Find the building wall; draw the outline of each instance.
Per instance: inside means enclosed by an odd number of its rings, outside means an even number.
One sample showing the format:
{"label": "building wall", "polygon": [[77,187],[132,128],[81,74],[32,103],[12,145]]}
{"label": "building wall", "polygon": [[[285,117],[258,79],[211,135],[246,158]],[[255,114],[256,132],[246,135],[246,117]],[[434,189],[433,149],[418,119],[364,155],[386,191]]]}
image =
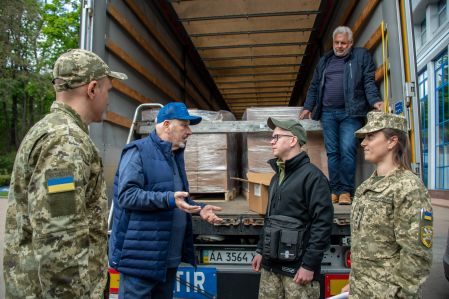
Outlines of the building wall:
{"label": "building wall", "polygon": [[423,141],[422,147],[423,151],[423,179],[429,189],[440,189],[449,190],[449,102],[448,69],[449,27],[449,19],[447,1],[414,0],[412,3],[417,61],[419,98],[421,103],[420,108],[421,130]]}

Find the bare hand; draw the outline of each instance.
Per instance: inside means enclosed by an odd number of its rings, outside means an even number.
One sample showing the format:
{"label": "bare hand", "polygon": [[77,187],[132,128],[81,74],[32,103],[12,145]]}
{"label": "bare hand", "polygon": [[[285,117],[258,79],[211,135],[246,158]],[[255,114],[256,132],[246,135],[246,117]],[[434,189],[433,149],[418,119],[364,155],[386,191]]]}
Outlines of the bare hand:
{"label": "bare hand", "polygon": [[221,211],[222,209],[223,208],[211,205],[206,205],[201,209],[200,214],[201,218],[206,221],[212,224],[218,223],[222,221],[222,219],[218,217],[215,213],[217,211]]}
{"label": "bare hand", "polygon": [[304,267],[300,267],[297,272],[293,280],[294,280],[295,283],[299,284],[304,285],[311,282],[313,280],[314,272],[303,268]]}
{"label": "bare hand", "polygon": [[307,110],[308,109],[303,109],[303,110],[300,115],[299,118],[300,119],[309,118],[310,120],[311,116],[311,111]]}
{"label": "bare hand", "polygon": [[185,192],[175,192],[174,195],[175,203],[178,208],[183,211],[191,214],[200,212],[201,208],[200,206],[191,205],[186,202],[185,201],[185,197],[186,199],[189,195],[189,193]]}
{"label": "bare hand", "polygon": [[348,284],[344,286],[341,290],[341,293],[348,292],[350,291],[350,287],[349,282]]}
{"label": "bare hand", "polygon": [[380,111],[382,111],[384,110],[384,103],[381,101],[377,102],[372,106],[377,110]]}
{"label": "bare hand", "polygon": [[256,272],[259,272],[261,267],[262,257],[262,255],[257,253],[254,257],[252,261],[252,270]]}

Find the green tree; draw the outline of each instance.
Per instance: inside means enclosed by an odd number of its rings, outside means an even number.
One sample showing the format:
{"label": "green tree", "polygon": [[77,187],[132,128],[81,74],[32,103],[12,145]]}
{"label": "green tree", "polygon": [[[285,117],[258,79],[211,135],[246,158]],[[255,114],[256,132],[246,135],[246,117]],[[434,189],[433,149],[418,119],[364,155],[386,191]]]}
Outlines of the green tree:
{"label": "green tree", "polygon": [[45,66],[51,67],[56,59],[63,53],[70,49],[78,47],[79,43],[80,17],[80,1],[68,0],[53,0],[43,5],[43,11],[42,16],[44,24],[42,29],[43,39],[38,45],[42,49],[44,58],[43,62]]}
{"label": "green tree", "polygon": [[2,18],[0,25],[0,155],[6,158],[0,164],[0,173],[10,170],[15,156],[7,153],[14,153],[18,147],[23,137],[32,125],[47,113],[54,98],[54,92],[51,82],[51,70],[55,60],[62,53],[72,48],[78,47],[80,22],[80,0],[3,0],[0,6],[0,14]]}

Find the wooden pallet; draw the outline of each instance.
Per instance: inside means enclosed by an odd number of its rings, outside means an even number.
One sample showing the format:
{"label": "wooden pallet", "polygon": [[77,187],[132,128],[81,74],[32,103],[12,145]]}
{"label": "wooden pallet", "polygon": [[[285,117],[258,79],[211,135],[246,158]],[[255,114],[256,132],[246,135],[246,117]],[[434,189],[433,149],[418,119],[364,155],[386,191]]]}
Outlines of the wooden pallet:
{"label": "wooden pallet", "polygon": [[190,193],[194,200],[198,202],[206,203],[215,202],[226,202],[234,200],[237,196],[238,195],[236,189],[234,188],[233,190],[225,191],[227,192],[207,193]]}

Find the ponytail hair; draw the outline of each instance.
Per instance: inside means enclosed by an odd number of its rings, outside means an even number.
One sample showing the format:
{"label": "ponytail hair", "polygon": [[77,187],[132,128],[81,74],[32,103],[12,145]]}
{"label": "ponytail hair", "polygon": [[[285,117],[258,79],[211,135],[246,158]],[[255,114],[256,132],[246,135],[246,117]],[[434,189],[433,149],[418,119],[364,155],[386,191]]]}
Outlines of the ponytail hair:
{"label": "ponytail hair", "polygon": [[407,133],[403,131],[396,129],[386,128],[382,130],[384,136],[388,139],[394,136],[397,136],[398,140],[397,144],[393,150],[393,160],[396,165],[403,169],[412,171],[411,168],[411,152],[409,139]]}

